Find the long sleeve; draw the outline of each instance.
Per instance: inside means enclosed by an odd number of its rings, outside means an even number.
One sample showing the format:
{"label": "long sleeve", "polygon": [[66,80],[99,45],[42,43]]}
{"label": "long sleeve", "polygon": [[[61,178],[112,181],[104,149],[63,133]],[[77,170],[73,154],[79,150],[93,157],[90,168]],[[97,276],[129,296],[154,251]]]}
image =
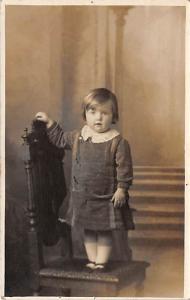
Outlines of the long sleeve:
{"label": "long sleeve", "polygon": [[74,142],[74,138],[76,134],[77,131],[65,132],[63,130],[58,123],[54,122],[52,126],[51,127],[47,129],[47,132],[50,142],[59,148],[69,149],[73,149],[72,148]]}
{"label": "long sleeve", "polygon": [[132,184],[133,176],[132,158],[131,155],[130,147],[128,143],[125,139],[121,139],[117,148],[116,155],[116,162],[117,180],[118,184],[117,187],[128,189],[131,184]]}

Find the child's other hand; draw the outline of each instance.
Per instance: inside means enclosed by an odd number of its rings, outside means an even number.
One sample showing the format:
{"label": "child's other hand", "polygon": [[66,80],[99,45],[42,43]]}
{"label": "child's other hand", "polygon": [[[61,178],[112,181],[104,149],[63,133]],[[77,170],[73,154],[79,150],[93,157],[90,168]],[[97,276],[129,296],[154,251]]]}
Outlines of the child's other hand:
{"label": "child's other hand", "polygon": [[113,196],[111,200],[113,202],[114,206],[114,207],[119,208],[123,206],[125,204],[126,198],[125,190],[121,188],[117,188],[117,189]]}
{"label": "child's other hand", "polygon": [[39,112],[35,115],[35,119],[43,122],[46,123],[47,128],[48,128],[53,124],[53,120],[50,118],[49,117],[45,112]]}

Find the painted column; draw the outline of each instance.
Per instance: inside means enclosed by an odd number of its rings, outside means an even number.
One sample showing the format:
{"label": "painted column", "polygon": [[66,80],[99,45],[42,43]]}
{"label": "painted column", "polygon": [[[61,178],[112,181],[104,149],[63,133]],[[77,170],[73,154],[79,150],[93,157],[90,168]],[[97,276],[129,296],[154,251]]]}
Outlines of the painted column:
{"label": "painted column", "polygon": [[105,87],[106,83],[106,77],[105,79],[106,71],[106,49],[107,29],[107,7],[97,7],[96,11],[95,20],[96,24],[95,25],[95,37],[96,41],[95,58],[95,86],[98,87]]}
{"label": "painted column", "polygon": [[113,11],[115,19],[115,58],[114,56],[115,65],[114,72],[115,70],[114,83],[113,90],[114,90],[117,96],[119,104],[120,122],[119,121],[120,126],[120,130],[122,130],[122,125],[121,127],[123,117],[125,116],[122,116],[123,109],[122,108],[125,102],[125,97],[124,90],[125,92],[124,83],[124,64],[125,62],[123,58],[124,38],[124,31],[125,27],[126,17],[130,8],[133,8],[131,7],[127,7],[123,6],[125,7],[113,7],[111,8]]}

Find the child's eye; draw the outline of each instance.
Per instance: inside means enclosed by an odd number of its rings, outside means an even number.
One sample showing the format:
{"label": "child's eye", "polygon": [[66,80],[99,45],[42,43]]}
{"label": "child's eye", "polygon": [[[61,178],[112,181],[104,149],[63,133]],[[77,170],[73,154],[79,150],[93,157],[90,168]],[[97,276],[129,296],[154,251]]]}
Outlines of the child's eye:
{"label": "child's eye", "polygon": [[102,115],[106,115],[104,116],[111,114],[107,111],[103,111],[102,114]]}
{"label": "child's eye", "polygon": [[95,113],[95,109],[94,108],[90,108],[89,111],[91,113]]}

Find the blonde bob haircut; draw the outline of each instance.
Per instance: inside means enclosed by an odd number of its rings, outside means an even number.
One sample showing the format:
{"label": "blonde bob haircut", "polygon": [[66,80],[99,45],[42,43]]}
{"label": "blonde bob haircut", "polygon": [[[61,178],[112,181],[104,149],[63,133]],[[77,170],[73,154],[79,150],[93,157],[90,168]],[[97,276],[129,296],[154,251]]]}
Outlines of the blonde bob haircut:
{"label": "blonde bob haircut", "polygon": [[118,106],[117,99],[114,93],[105,88],[98,88],[91,90],[85,97],[83,101],[82,108],[82,115],[84,120],[86,121],[86,111],[90,110],[89,109],[94,107],[94,105],[101,104],[99,105],[104,104],[110,101],[112,105],[112,112],[113,116],[112,120],[112,124],[115,124],[118,120],[119,119]]}

